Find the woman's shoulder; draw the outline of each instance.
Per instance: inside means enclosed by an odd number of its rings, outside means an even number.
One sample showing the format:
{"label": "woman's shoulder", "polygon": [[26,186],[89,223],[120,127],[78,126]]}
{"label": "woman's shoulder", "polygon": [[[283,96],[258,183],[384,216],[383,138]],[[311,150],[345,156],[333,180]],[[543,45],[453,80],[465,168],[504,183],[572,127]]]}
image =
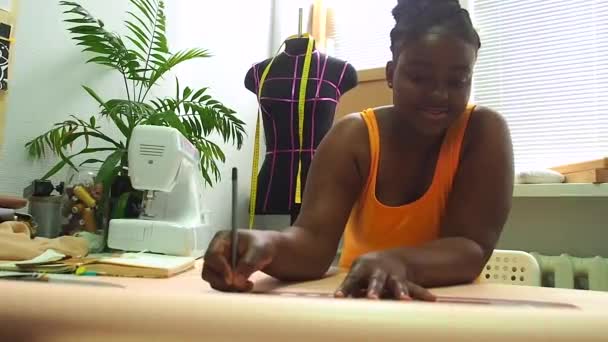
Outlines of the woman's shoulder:
{"label": "woman's shoulder", "polygon": [[465,151],[472,145],[487,142],[488,139],[493,139],[497,137],[506,136],[510,135],[507,122],[503,116],[497,111],[491,108],[483,106],[476,105],[471,113],[464,138],[463,147]]}
{"label": "woman's shoulder", "polygon": [[352,113],[344,116],[337,120],[329,133],[337,136],[335,137],[347,145],[352,147],[353,151],[357,151],[368,146],[368,128],[362,113]]}
{"label": "woman's shoulder", "polygon": [[331,130],[338,133],[346,138],[358,138],[363,134],[367,134],[367,129],[364,117],[363,118],[364,112],[360,112],[354,113],[347,114],[336,120]]}
{"label": "woman's shoulder", "polygon": [[380,107],[369,108],[360,112],[348,114],[336,121],[333,128],[336,134],[340,134],[345,139],[352,143],[359,154],[365,157],[369,156],[371,142],[370,141],[370,136],[377,136],[379,133],[379,120],[387,113],[391,110],[392,106],[384,106]]}
{"label": "woman's shoulder", "polygon": [[504,119],[502,115],[497,111],[491,108],[484,106],[475,104],[474,106],[473,104],[473,110],[471,114],[471,119],[476,118],[476,120],[500,120],[504,121]]}
{"label": "woman's shoulder", "polygon": [[358,112],[345,115],[336,120],[328,135],[332,135],[335,141],[339,141],[340,147],[336,146],[336,148],[340,148],[342,153],[347,153],[351,154],[359,169],[366,172],[369,166],[370,160],[370,149],[369,128],[363,115],[370,115],[363,112]]}
{"label": "woman's shoulder", "polygon": [[373,122],[377,122],[378,117],[387,110],[385,107],[379,107],[373,108],[366,109],[360,112],[352,113],[343,116],[334,123],[333,129],[338,134],[342,135],[346,139],[357,141],[367,141],[370,131],[372,129]]}
{"label": "woman's shoulder", "polygon": [[475,105],[470,117],[468,127],[469,127],[468,131],[475,136],[478,135],[482,135],[488,131],[492,131],[508,129],[507,123],[504,117],[497,111],[491,108],[483,106]]}

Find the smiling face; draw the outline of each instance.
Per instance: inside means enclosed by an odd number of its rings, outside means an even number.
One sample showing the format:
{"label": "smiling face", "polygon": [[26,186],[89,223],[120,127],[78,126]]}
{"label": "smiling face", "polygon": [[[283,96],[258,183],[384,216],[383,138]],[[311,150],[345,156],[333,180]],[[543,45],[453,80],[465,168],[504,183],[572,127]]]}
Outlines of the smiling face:
{"label": "smiling face", "polygon": [[397,50],[392,61],[387,64],[387,80],[393,91],[394,112],[402,117],[417,131],[425,135],[438,135],[443,133],[459,116],[466,108],[470,97],[472,74],[477,54],[477,50],[473,45],[458,37],[450,34],[449,30],[441,27],[433,28],[416,40],[403,42]]}

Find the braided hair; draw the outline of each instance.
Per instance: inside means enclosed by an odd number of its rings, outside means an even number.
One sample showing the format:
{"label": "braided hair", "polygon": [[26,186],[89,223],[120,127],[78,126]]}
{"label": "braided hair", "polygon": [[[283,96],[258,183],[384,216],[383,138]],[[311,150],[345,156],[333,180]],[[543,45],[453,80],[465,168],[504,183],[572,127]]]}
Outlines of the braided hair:
{"label": "braided hair", "polygon": [[392,13],[396,23],[390,34],[391,42],[391,50],[396,57],[402,44],[407,41],[418,39],[432,28],[440,26],[450,30],[449,32],[461,38],[465,41],[473,45],[478,50],[481,46],[480,38],[473,25],[467,10],[462,8],[458,0],[399,0],[397,6],[393,9]]}

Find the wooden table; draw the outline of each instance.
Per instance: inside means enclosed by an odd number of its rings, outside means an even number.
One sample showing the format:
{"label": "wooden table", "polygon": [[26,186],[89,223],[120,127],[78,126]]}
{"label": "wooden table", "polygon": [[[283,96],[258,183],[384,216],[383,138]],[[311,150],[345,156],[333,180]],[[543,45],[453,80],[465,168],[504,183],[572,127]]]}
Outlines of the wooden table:
{"label": "wooden table", "polygon": [[[94,277],[78,277],[79,284],[0,281],[0,341],[197,341],[430,341],[608,341],[608,333],[604,330],[608,322],[608,293],[518,286],[481,284],[433,289],[433,293],[450,302],[427,303],[415,302],[376,301],[358,299],[334,299],[329,296],[343,278],[343,274],[334,274],[318,281],[295,284],[283,284],[262,274],[255,275],[257,293],[237,294],[215,292],[200,277],[200,263],[193,270],[170,279],[145,279]],[[472,303],[456,303],[454,297],[458,300],[476,298]],[[562,303],[567,306],[547,306],[546,302]],[[542,301],[538,305],[523,301]]]}

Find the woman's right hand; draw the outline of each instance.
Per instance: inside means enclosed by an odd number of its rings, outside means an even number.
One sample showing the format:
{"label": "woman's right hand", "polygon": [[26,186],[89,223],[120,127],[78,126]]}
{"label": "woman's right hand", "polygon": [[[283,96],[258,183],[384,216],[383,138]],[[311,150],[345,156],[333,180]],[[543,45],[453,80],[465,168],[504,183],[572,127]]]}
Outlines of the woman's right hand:
{"label": "woman's right hand", "polygon": [[241,292],[248,292],[253,288],[253,284],[248,278],[255,272],[261,270],[271,263],[274,257],[276,250],[272,236],[278,233],[271,231],[247,230],[238,230],[238,243],[236,268],[232,270],[231,263],[231,231],[221,231],[216,234],[210,243],[204,257],[202,275],[202,279],[208,282],[212,288],[220,291]]}

